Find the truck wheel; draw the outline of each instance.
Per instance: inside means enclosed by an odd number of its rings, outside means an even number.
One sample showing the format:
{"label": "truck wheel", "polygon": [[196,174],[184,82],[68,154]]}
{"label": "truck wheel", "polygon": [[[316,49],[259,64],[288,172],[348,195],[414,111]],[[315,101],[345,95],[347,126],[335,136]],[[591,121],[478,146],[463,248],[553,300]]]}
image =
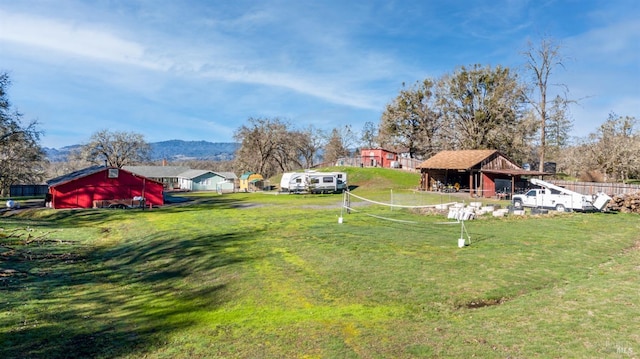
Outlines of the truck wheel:
{"label": "truck wheel", "polygon": [[556,207],[556,211],[561,212],[565,212],[566,209],[565,206],[561,204],[557,204]]}
{"label": "truck wheel", "polygon": [[516,209],[522,209],[523,207],[523,205],[521,201],[519,200],[515,200],[513,203],[513,207]]}

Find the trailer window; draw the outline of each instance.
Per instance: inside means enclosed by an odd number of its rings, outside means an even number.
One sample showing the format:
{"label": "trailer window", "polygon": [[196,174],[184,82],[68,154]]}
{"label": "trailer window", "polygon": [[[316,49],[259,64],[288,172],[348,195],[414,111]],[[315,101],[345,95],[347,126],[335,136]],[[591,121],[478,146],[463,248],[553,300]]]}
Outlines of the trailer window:
{"label": "trailer window", "polygon": [[333,177],[323,177],[323,183],[333,183]]}
{"label": "trailer window", "polygon": [[311,178],[310,182],[311,184],[315,184],[319,183],[319,178]]}

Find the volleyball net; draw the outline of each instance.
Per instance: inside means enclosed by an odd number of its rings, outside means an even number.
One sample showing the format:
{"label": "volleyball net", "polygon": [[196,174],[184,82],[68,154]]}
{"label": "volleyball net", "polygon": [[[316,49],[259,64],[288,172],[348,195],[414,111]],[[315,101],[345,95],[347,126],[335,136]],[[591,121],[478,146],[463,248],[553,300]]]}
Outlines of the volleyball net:
{"label": "volleyball net", "polygon": [[[440,197],[439,203],[428,203],[434,201],[434,195],[429,196],[416,192],[391,192],[387,195],[378,195],[374,199],[355,194],[350,191],[344,191],[342,201],[339,223],[343,223],[345,215],[354,215],[358,217],[375,218],[377,223],[381,221],[419,228],[427,230],[435,225],[460,225],[460,238],[458,243],[460,247],[471,243],[471,239],[464,224],[465,220],[471,219],[463,209],[464,205],[457,201],[451,201],[445,202],[446,197]],[[441,218],[444,213],[446,219]]]}

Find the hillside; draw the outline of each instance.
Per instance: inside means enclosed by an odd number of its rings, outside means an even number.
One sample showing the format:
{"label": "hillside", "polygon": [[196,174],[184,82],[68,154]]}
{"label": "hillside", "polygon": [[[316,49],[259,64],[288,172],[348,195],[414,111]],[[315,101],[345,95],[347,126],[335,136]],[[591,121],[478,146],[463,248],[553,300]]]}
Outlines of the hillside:
{"label": "hillside", "polygon": [[[195,141],[170,140],[150,143],[151,149],[151,160],[155,161],[164,159],[172,161],[189,160],[200,160],[223,161],[232,160],[235,152],[240,145],[237,143],[216,143],[205,141]],[[80,145],[72,145],[55,149],[57,148],[44,148],[48,159],[52,162],[62,162],[66,161],[71,151],[80,147]]]}

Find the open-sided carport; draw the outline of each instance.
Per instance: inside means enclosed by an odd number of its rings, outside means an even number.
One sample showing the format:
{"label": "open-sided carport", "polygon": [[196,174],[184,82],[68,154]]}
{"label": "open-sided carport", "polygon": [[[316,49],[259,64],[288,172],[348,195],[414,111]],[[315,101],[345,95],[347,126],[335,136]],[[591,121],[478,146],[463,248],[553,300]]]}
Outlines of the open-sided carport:
{"label": "open-sided carport", "polygon": [[442,151],[424,161],[417,167],[421,172],[420,189],[427,191],[435,190],[468,191],[471,196],[478,197],[493,197],[502,195],[511,196],[522,183],[521,176],[542,176],[548,173],[524,170],[497,150],[462,150],[460,151]]}

